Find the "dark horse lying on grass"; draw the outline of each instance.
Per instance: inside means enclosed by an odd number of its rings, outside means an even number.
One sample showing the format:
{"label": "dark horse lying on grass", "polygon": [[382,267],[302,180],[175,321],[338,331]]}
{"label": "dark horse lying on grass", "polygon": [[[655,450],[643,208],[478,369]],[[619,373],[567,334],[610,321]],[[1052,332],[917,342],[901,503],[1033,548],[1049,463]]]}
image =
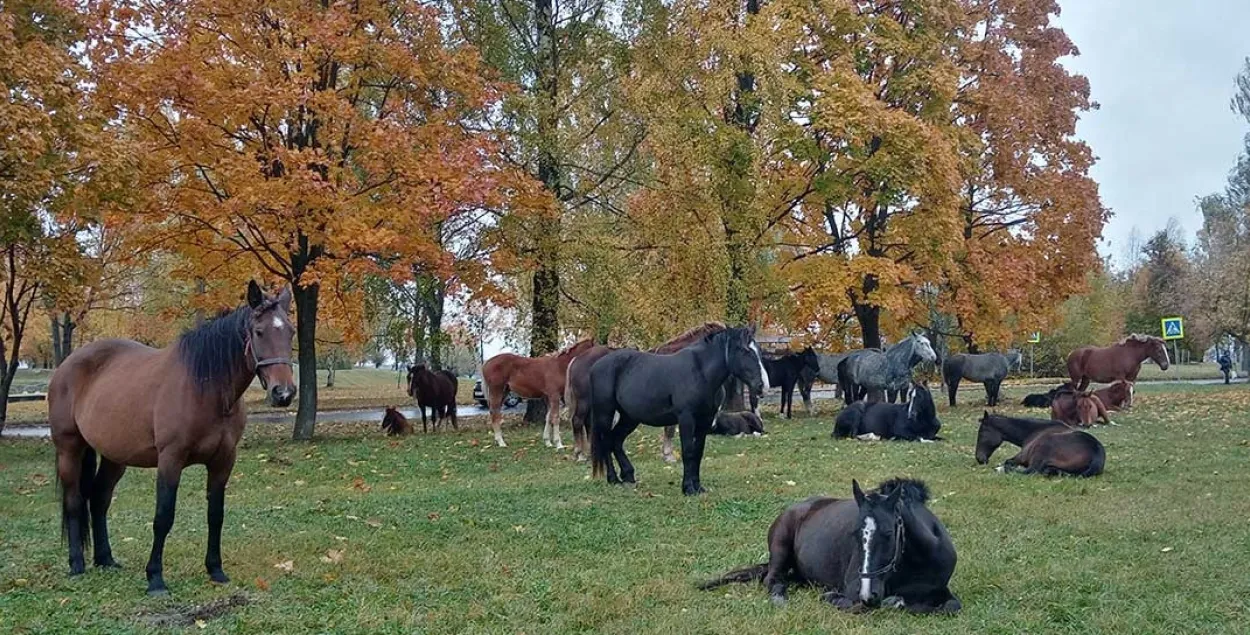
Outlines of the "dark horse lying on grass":
{"label": "dark horse lying on grass", "polygon": [[[809,347],[798,353],[790,352],[775,358],[763,357],[763,363],[769,379],[769,385],[781,387],[781,401],[780,412],[788,419],[792,418],[792,399],[795,388],[803,383],[805,370],[810,377],[814,377],[820,370],[817,354]],[[809,414],[811,413],[810,394],[810,380],[801,394]],[[751,411],[758,411],[759,394],[753,392],[750,396]]]}
{"label": "dark horse lying on grass", "polygon": [[986,390],[987,406],[993,407],[998,405],[1001,385],[1009,371],[1009,360],[1005,355],[998,353],[987,353],[983,354],[957,354],[947,357],[942,364],[942,375],[948,390],[950,407],[955,407],[959,384],[962,379],[982,383]]}
{"label": "dark horse lying on grass", "polygon": [[1033,408],[1050,408],[1052,402],[1054,398],[1060,391],[1064,390],[1067,384],[1063,384],[1052,389],[1045,393],[1028,394],[1022,401],[1022,406]]}
{"label": "dark horse lying on grass", "polygon": [[718,414],[710,430],[711,434],[727,436],[756,435],[766,434],[760,417],[750,410],[741,412],[722,412]]}
{"label": "dark horse lying on grass", "polygon": [[289,319],[291,292],[286,288],[276,297],[266,297],[254,281],[247,287],[247,304],[182,334],[172,346],[157,350],[131,340],[103,339],[77,349],[56,369],[48,388],[49,423],[57,457],[57,475],[62,488],[62,528],[68,539],[70,575],[84,573],[84,543],[94,535],[94,562],[97,567],[116,567],[108,537],[107,514],[116,485],[128,466],[157,469],[152,551],[146,568],[149,595],[168,594],[162,572],[165,541],[173,525],[180,478],[186,465],[201,464],[207,467],[207,554],[204,562],[211,582],[226,583],[220,547],[225,494],[246,422],[243,394],[257,378],[273,406],[286,407],[296,395],[291,356],[294,329]]}
{"label": "dark horse lying on grass", "polygon": [[936,415],[936,409],[931,393],[923,383],[912,382],[907,404],[890,404],[879,402],[859,401],[845,408],[837,417],[832,435],[837,438],[856,437],[918,441],[936,440],[941,424]]}
{"label": "dark horse lying on grass", "polygon": [[958,560],[953,543],[941,521],[928,510],[929,489],[920,481],[907,479],[892,479],[866,495],[853,480],[854,500],[813,497],[787,508],[773,523],[768,534],[769,562],[733,571],[699,586],[706,590],[730,583],[762,580],[775,604],[786,603],[789,583],[811,584],[826,590],[821,598],[842,610],[853,610],[881,606],[904,609],[914,613],[956,613],[962,605],[948,588]]}
{"label": "dark horse lying on grass", "polygon": [[456,407],[456,400],[458,388],[458,378],[448,370],[431,371],[423,364],[408,367],[408,395],[415,399],[422,416],[423,432],[428,432],[425,408],[431,408],[431,422],[435,432],[443,420],[449,417],[453,428],[458,430]]}
{"label": "dark horse lying on grass", "polygon": [[[623,440],[641,424],[656,426],[679,425],[683,469],[682,490],[687,496],[702,493],[700,470],[707,434],[723,402],[725,381],[732,375],[757,394],[768,386],[753,328],[732,328],[705,336],[703,340],[671,355],[661,355],[626,349],[610,352],[591,367],[592,428],[590,433],[593,476],[605,474],[609,483],[634,483],[634,469],[625,452]],[[621,465],[619,478],[612,458]]]}
{"label": "dark horse lying on grass", "polygon": [[1017,418],[995,415],[985,412],[980,422],[976,448],[976,462],[986,464],[996,449],[1005,441],[1021,447],[1022,451],[1002,464],[1002,471],[1020,470],[1024,473],[1039,473],[1045,475],[1066,475],[1089,477],[1102,473],[1105,462],[1105,449],[1097,438],[1083,431],[1076,430],[1059,421],[1027,418]]}

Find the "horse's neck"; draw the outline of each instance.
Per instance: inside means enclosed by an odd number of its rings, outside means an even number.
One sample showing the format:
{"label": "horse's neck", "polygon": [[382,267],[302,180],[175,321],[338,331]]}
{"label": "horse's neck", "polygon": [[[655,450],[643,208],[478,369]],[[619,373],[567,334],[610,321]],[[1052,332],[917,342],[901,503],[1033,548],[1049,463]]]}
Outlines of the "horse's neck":
{"label": "horse's neck", "polygon": [[914,349],[914,345],[910,339],[907,339],[889,348],[885,353],[887,370],[892,374],[897,375],[901,372],[905,372],[911,368],[911,363]]}
{"label": "horse's neck", "polygon": [[723,384],[728,378],[729,374],[727,341],[717,338],[682,349],[678,354],[689,352],[698,362],[698,366],[706,377],[714,384]]}
{"label": "horse's neck", "polygon": [[1027,421],[1009,418],[1003,418],[1001,424],[997,426],[999,430],[1003,435],[1005,439],[1018,446],[1022,446],[1031,437],[1038,432],[1051,426],[1047,423]]}

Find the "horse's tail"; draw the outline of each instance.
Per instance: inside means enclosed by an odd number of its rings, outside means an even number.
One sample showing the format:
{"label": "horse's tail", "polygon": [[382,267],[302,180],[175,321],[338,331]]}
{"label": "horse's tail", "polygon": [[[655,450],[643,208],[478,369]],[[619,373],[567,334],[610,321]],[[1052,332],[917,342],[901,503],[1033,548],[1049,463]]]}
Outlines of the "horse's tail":
{"label": "horse's tail", "polygon": [[563,397],[564,405],[568,412],[570,417],[570,423],[574,419],[576,408],[576,397],[575,392],[572,387],[573,369],[573,364],[577,363],[577,358],[574,359],[566,370],[565,377],[565,383],[563,393]]}
{"label": "horse's tail", "polygon": [[608,427],[598,425],[597,415],[592,412],[589,423],[589,436],[592,471],[592,478],[599,478],[605,476],[608,456],[611,451],[607,438],[610,431],[610,421]]}
{"label": "horse's tail", "polygon": [[1088,466],[1080,475],[1082,477],[1091,477],[1102,473],[1105,465],[1105,449],[1101,442],[1096,442],[1094,454]]}
{"label": "horse's tail", "polygon": [[769,565],[768,561],[760,564],[733,570],[719,577],[700,583],[697,588],[701,590],[708,590],[735,583],[746,583],[763,580],[768,571]]}
{"label": "horse's tail", "polygon": [[[97,455],[95,450],[89,446],[87,446],[80,461],[80,472],[78,480],[78,488],[84,510],[88,509],[89,502],[97,469]],[[61,497],[61,534],[63,542],[68,540],[68,527],[69,519],[67,515],[68,501],[68,493],[60,479],[59,469],[57,472],[57,482]],[[88,518],[83,518],[80,523],[83,539],[83,549],[89,549],[92,542],[90,536],[91,524],[87,513]]]}

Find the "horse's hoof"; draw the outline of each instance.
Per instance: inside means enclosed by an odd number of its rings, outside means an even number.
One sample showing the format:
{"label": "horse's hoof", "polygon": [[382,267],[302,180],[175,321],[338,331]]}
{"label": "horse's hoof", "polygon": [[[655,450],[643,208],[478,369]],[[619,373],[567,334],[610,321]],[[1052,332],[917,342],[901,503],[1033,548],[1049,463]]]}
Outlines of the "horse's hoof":
{"label": "horse's hoof", "polygon": [[548,440],[544,439],[544,445],[549,448],[553,447],[552,443]]}
{"label": "horse's hoof", "polygon": [[676,460],[675,456],[671,455],[665,455],[663,458],[664,462],[669,463],[674,463],[677,461]]}
{"label": "horse's hoof", "polygon": [[217,584],[227,584],[230,582],[230,578],[222,570],[218,569],[218,570],[209,572],[210,581]]}
{"label": "horse's hoof", "polygon": [[905,608],[905,601],[899,596],[892,596],[885,598],[882,602],[882,606],[886,608],[899,609]]}
{"label": "horse's hoof", "polygon": [[166,597],[170,594],[168,589],[162,582],[158,585],[150,584],[146,592],[149,597]]}
{"label": "horse's hoof", "polygon": [[780,607],[785,606],[788,602],[787,596],[774,594],[770,596],[771,603],[775,606]]}
{"label": "horse's hoof", "polygon": [[557,443],[554,447],[555,450],[560,451],[564,450],[565,448],[566,447],[559,443]]}
{"label": "horse's hoof", "polygon": [[1003,473],[1006,471],[1004,467],[1000,465],[994,470],[998,473]]}
{"label": "horse's hoof", "polygon": [[85,565],[81,564],[71,564],[69,570],[69,576],[73,577],[81,575],[85,573]]}
{"label": "horse's hoof", "polygon": [[106,560],[101,560],[94,563],[95,567],[103,569],[121,569],[124,567],[110,557]]}

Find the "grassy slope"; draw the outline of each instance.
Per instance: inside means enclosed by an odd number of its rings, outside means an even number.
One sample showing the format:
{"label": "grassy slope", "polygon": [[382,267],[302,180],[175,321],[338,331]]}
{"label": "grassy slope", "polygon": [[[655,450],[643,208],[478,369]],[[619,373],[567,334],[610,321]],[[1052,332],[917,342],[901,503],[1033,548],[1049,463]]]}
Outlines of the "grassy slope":
{"label": "grassy slope", "polygon": [[[641,483],[635,492],[587,480],[588,469],[540,446],[537,429],[510,429],[510,448],[492,448],[483,429],[389,440],[364,427],[321,427],[325,436],[313,445],[284,441],[285,428],[250,428],[228,496],[224,554],[233,585],[211,588],[203,573],[204,516],[203,469],[188,469],[165,565],[174,600],[146,600],[142,569],[150,542],[153,471],[133,469],[121,483],[112,515],[114,550],[127,569],[68,579],[58,529],[50,444],[0,441],[0,632],[55,633],[84,628],[115,633],[146,630],[141,613],[245,592],[252,604],[206,623],[205,632],[551,632],[1130,633],[1232,633],[1244,628],[1247,618],[1245,566],[1250,563],[1250,501],[1240,485],[1250,453],[1244,427],[1250,408],[1250,389],[1152,387],[1139,390],[1136,412],[1116,416],[1124,426],[1097,430],[1110,453],[1106,475],[1087,481],[1000,475],[971,461],[979,405],[941,412],[949,442],[932,445],[831,441],[829,414],[790,422],[769,421],[771,434],[760,439],[710,439],[704,472],[711,494],[693,499],[678,495],[679,470],[658,461],[658,430],[645,429],[629,439]],[[891,613],[849,617],[820,604],[814,591],[796,590],[787,609],[775,609],[756,585],[702,593],[692,587],[703,578],[764,558],[767,526],[784,504],[816,493],[847,495],[852,476],[869,485],[894,474],[925,478],[938,498],[932,506],[953,534],[961,558],[952,586],[966,610],[956,618],[920,618]],[[273,565],[291,560],[294,568],[287,574]]]}

